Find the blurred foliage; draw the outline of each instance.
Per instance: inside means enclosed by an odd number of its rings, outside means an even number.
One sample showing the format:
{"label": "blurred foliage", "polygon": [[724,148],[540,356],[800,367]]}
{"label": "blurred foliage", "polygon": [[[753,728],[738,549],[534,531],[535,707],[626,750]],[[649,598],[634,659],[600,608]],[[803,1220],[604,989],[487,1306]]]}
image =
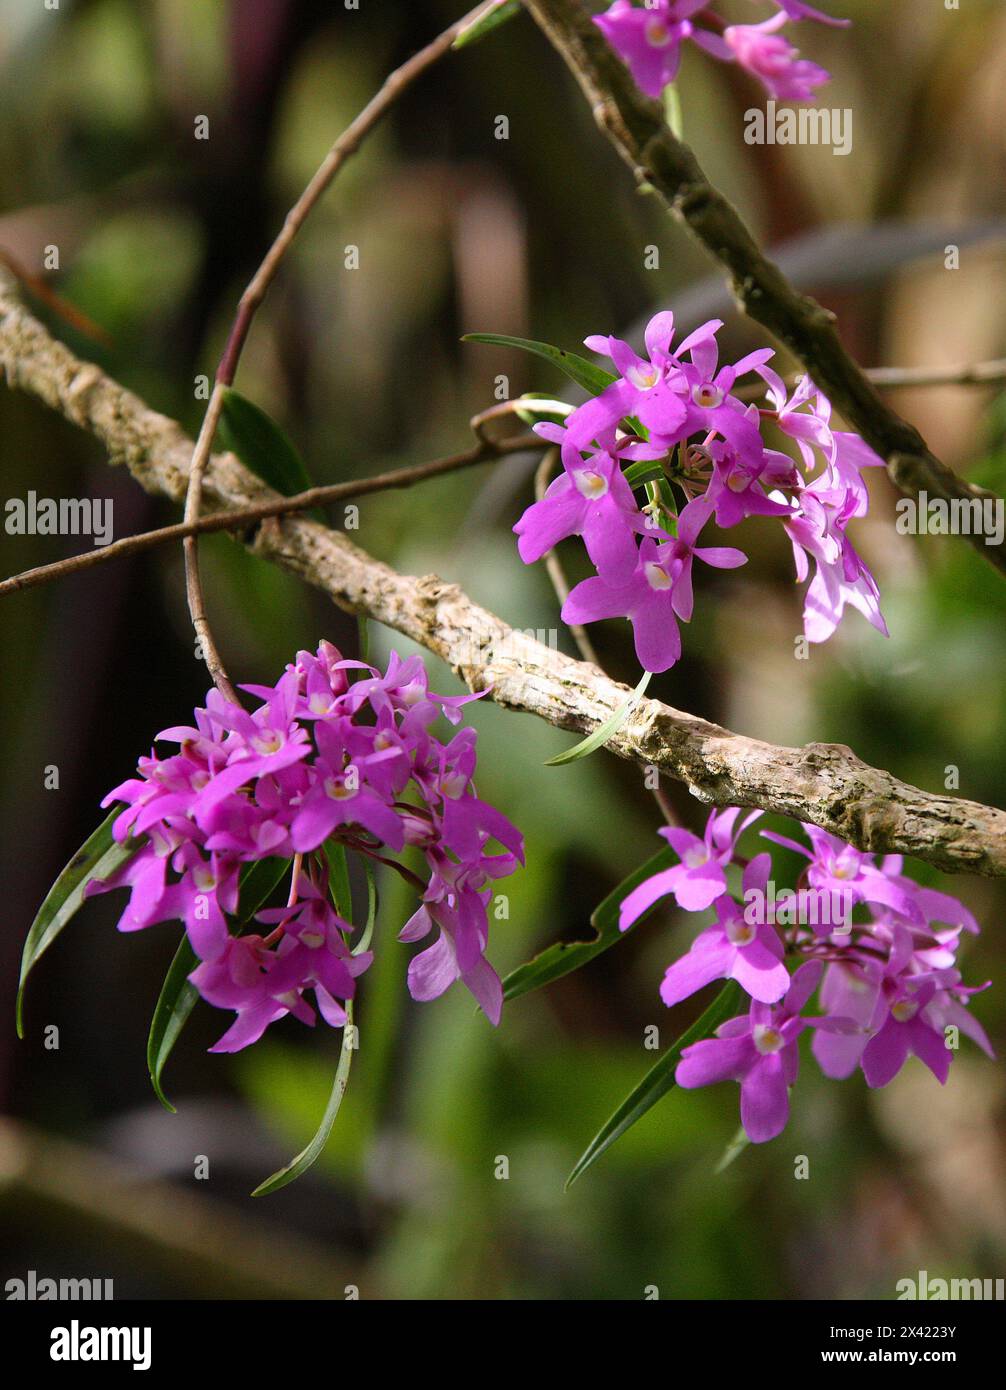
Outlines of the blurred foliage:
{"label": "blurred foliage", "polygon": [[[118,1155],[261,1220],[319,1237],[348,1261],[365,1296],[568,1298],[711,1297],[892,1297],[895,1281],[922,1268],[961,1277],[1001,1275],[1006,1244],[1002,1073],[970,1050],[942,1092],[915,1063],[881,1096],[804,1071],[785,1136],[712,1173],[737,1127],[735,1088],[670,1094],[565,1196],[562,1181],[591,1135],[651,1063],[644,1030],[657,1024],[665,1046],[705,1007],[705,996],[667,1016],[656,985],[690,928],[665,910],[577,975],[509,1006],[494,1032],[462,993],[419,1007],[404,992],[408,949],[393,941],[413,902],[398,878],[383,877],[376,960],[358,1002],[362,1047],[329,1150],[304,1182],[254,1204],[249,1190],[310,1137],[327,1102],[338,1042],[288,1021],[237,1059],[204,1055],[225,1019],[200,1007],[170,1062],[177,1117],[160,1113],[144,1073],[145,1030],[176,936],[169,928],[117,938],[114,903],[91,903],[36,973],[22,1046],[0,1029],[0,1080],[8,1113]],[[284,427],[319,483],[418,461],[465,444],[468,416],[492,403],[498,373],[519,390],[564,391],[558,371],[511,350],[460,343],[467,331],[530,337],[576,348],[588,332],[618,331],[696,286],[710,269],[596,135],[589,111],[525,16],[423,80],[349,167],[306,227],[255,325],[237,385]],[[47,245],[60,248],[53,285],[112,336],[106,348],[36,308],[70,344],[194,429],[201,415],[197,378],[211,373],[239,293],[301,185],[383,75],[462,10],[450,0],[335,6],[319,0],[65,0],[58,11],[0,0],[0,248],[37,275]],[[850,32],[799,26],[802,49],[836,73],[825,99],[855,109],[855,151],[754,149],[741,143],[743,110],[758,98],[739,76],[689,52],[680,84],[686,131],[710,172],[769,244],[883,221],[905,253],[822,295],[862,361],[914,365],[1002,355],[1005,33],[1002,10],[989,0],[952,13],[911,0],[833,2],[856,21]],[[1006,766],[1006,587],[959,541],[896,536],[891,485],[877,478],[873,516],[855,536],[879,577],[892,638],[885,643],[853,613],[832,645],[794,661],[800,614],[787,545],[767,528],[747,527],[748,568],[701,588],[683,662],[650,692],[680,707],[774,741],[835,740],[927,789],[959,767],[961,795],[1001,804]],[[10,1013],[21,937],[53,876],[96,822],[98,800],[206,691],[186,617],[179,554],[160,552],[5,601],[1,644],[5,918],[1,1006]],[[503,973],[552,940],[586,938],[591,909],[657,845],[658,812],[637,771],[604,754],[568,767],[542,767],[570,737],[480,701],[480,789],[526,832],[529,867],[507,884],[510,919],[494,924],[491,958]],[[509,530],[532,493],[529,466],[516,459],[362,502],[355,541],[409,573],[435,569],[521,628],[558,628],[557,606],[543,569],[520,566]],[[355,653],[356,624],[295,582],[216,536],[202,543],[209,606],[228,666],[239,680],[273,679],[295,650],[325,636]],[[176,517],[105,464],[100,448],[32,402],[0,392],[0,435],[6,494],[113,496],[117,535]],[[905,392],[898,400],[952,464],[1000,490],[1006,477],[1006,402],[989,391]],[[972,979],[1002,974],[1002,884],[965,878],[953,884],[988,928],[967,953]],[[914,258],[912,232],[933,222],[990,225],[950,280],[941,256]],[[101,1263],[72,1220],[57,1219],[44,1247],[54,1273]],[[54,559],[74,542],[0,536],[4,573]],[[20,1232],[10,1203],[0,1204],[11,1272],[42,1266],[39,1239]],[[178,1271],[167,1280],[139,1261],[122,1272],[117,1291],[198,1292]],[[612,674],[636,683],[625,628],[605,623],[594,634]],[[975,1012],[1002,1039],[1002,986],[976,999]],[[679,787],[667,789],[684,822],[696,828],[707,813]],[[725,336],[738,353],[760,340],[758,329],[731,318]],[[826,253],[804,276],[812,292],[829,279]],[[194,1154],[210,1155],[210,1183],[192,1183]],[[60,791],[42,790],[42,767],[60,767]],[[434,662],[434,688],[456,691],[454,676]],[[59,1023],[61,1049],[45,1051],[42,1028]],[[408,645],[375,629],[376,654]],[[195,116],[209,116],[210,140],[194,139]],[[360,247],[360,270],[345,269],[345,247]],[[498,114],[509,116],[509,140],[493,138]]]}

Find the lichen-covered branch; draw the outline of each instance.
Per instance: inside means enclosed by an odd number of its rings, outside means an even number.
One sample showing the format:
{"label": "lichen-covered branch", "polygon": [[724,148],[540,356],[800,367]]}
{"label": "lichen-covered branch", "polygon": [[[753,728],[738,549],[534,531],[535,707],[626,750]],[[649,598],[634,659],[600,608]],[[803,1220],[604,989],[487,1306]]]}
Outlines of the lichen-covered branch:
{"label": "lichen-covered branch", "polygon": [[[524,4],[570,68],[591,105],[597,123],[632,170],[639,184],[655,191],[672,213],[727,270],[738,305],[792,351],[835,407],[887,463],[890,476],[897,486],[910,495],[925,490],[931,497],[947,500],[991,499],[994,495],[960,478],[931,452],[919,432],[884,401],[875,387],[842,344],[832,312],[795,290],[776,266],[765,257],[734,207],[709,181],[690,148],[671,133],[659,104],[642,95],[624,64],[611,49],[579,0],[523,0]],[[982,535],[970,533],[966,538],[997,568],[1006,573],[1006,547],[986,544]]]}
{"label": "lichen-covered branch", "polygon": [[[818,824],[866,850],[906,853],[948,870],[1006,877],[1006,812],[953,797],[926,793],[866,764],[841,745],[812,744],[802,748],[779,747],[739,735],[654,700],[643,700],[609,745],[614,753],[682,781],[703,802],[759,807]],[[591,731],[625,701],[629,691],[587,663],[574,660],[514,629],[438,576],[406,577],[362,551],[343,535],[301,516],[262,525],[245,538],[251,550],[326,592],[339,606],[381,621],[444,659],[474,691],[488,688],[502,707],[535,715],[560,728],[578,732]],[[29,392],[102,441],[113,463],[124,464],[146,490],[184,501],[192,444],[180,427],[60,344],[18,301],[11,281],[0,272],[0,359],[9,385]],[[205,477],[206,511],[235,509],[274,495],[231,454],[213,455]]]}

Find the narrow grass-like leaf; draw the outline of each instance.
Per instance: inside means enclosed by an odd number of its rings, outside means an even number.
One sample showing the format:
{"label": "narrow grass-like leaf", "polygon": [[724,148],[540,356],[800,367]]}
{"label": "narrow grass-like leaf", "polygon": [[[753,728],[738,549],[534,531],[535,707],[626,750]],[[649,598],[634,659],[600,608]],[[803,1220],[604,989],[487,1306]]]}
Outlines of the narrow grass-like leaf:
{"label": "narrow grass-like leaf", "polygon": [[460,49],[485,37],[499,26],[511,19],[521,12],[521,0],[500,0],[496,6],[478,17],[459,32],[452,45],[455,50]]}
{"label": "narrow grass-like leaf", "polygon": [[[252,1196],[264,1196],[276,1191],[293,1181],[313,1165],[325,1148],[347,1088],[356,1037],[353,1021],[353,1000],[347,1000],[345,1007],[347,1016],[340,1055],[330,1099],[319,1128],[310,1142],[289,1164],[279,1170],[253,1191]],[[337,841],[329,841],[324,845],[330,871],[330,889],[337,907],[346,920],[350,920],[348,867],[345,847]],[[362,855],[367,880],[368,898],[367,915],[362,935],[352,954],[359,955],[370,946],[377,914],[378,901],[373,864]]]}
{"label": "narrow grass-like leaf", "polygon": [[[301,455],[286,434],[266,412],[232,388],[226,388],[219,426],[220,439],[225,448],[233,452],[265,483],[279,493],[289,496],[309,489],[312,483]],[[324,520],[323,514],[316,508],[312,514]]]}
{"label": "narrow grass-like leaf", "polygon": [[167,1098],[161,1085],[161,1075],[165,1064],[198,999],[198,991],[187,979],[199,962],[189,943],[187,935],[183,935],[164,981],[153,1013],[147,1047],[147,1061],[151,1084],[158,1099],[168,1111],[175,1113],[176,1108]]}
{"label": "narrow grass-like leaf", "polygon": [[[554,944],[511,972],[503,982],[504,1000],[509,1001],[549,984],[586,964],[627,934],[619,931],[620,903],[642,882],[677,863],[678,857],[671,847],[665,847],[637,868],[602,901],[591,916],[591,924],[595,930],[595,937],[589,941]],[[658,906],[655,902],[647,913],[642,914],[634,926]]]}
{"label": "narrow grass-like leaf", "polygon": [[750,1141],[742,1126],[726,1148],[714,1170],[714,1175],[720,1175],[729,1167],[750,1144]]}
{"label": "narrow grass-like leaf", "polygon": [[276,1191],[293,1181],[314,1164],[326,1145],[347,1088],[354,1047],[350,1045],[355,1039],[352,1000],[346,1002],[347,1019],[343,1032],[342,1046],[331,1095],[319,1128],[310,1142],[290,1163],[267,1179],[252,1192],[253,1197],[264,1196]]}
{"label": "narrow grass-like leaf", "polygon": [[[155,1093],[165,1108],[174,1113],[175,1108],[168,1100],[160,1083],[163,1069],[198,999],[198,991],[187,979],[199,962],[184,934],[164,980],[153,1014],[147,1045],[147,1061],[150,1078]],[[288,869],[291,861],[280,858],[268,858],[246,866],[241,877],[237,934],[243,933]]]}
{"label": "narrow grass-like leaf", "polygon": [[575,382],[593,395],[598,395],[617,378],[612,374],[576,354],[546,343],[505,335],[476,333],[464,335],[463,341],[517,348],[538,356],[558,367]]}
{"label": "narrow grass-like leaf", "polygon": [[82,905],[87,884],[91,881],[106,879],[130,860],[141,848],[143,840],[130,840],[120,845],[113,839],[112,826],[124,808],[120,805],[113,809],[79,849],[55,880],[30,927],[23,950],[16,1004],[16,1024],[18,1036],[23,1037],[23,996],[28,977],[37,962]]}
{"label": "narrow grass-like leaf", "polygon": [[341,917],[346,921],[352,921],[352,901],[347,856],[344,843],[329,838],[323,845],[329,872],[329,890],[334,906]]}
{"label": "narrow grass-like leaf", "polygon": [[570,749],[546,761],[545,766],[558,766],[570,763],[585,757],[601,748],[620,728],[644,694],[650,681],[652,673],[644,672],[643,676],[635,689],[624,703],[593,733]]}
{"label": "narrow grass-like leaf", "polygon": [[675,1086],[674,1072],[684,1048],[708,1037],[724,1022],[734,1014],[740,995],[740,988],[733,980],[726,984],[706,1011],[661,1057],[600,1129],[573,1168],[565,1184],[566,1190],[594,1164],[601,1155],[636,1123],[651,1107]]}
{"label": "narrow grass-like leaf", "polygon": [[364,868],[367,880],[368,898],[367,915],[364,929],[359,942],[353,949],[353,954],[358,955],[367,950],[371,942],[375,926],[378,904],[375,874],[373,864],[369,858],[363,857]]}

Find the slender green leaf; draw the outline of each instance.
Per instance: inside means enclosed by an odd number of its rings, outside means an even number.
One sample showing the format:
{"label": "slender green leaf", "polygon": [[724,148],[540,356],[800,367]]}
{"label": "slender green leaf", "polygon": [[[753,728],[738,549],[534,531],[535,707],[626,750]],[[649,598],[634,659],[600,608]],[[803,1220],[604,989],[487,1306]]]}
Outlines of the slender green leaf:
{"label": "slender green leaf", "polygon": [[[289,496],[309,489],[312,483],[301,455],[285,433],[262,409],[233,389],[226,388],[219,426],[220,438],[225,448],[233,452],[265,483],[279,493]],[[322,513],[316,509],[313,514],[324,519]]]}
{"label": "slender green leaf", "polygon": [[575,1165],[566,1181],[567,1189],[594,1164],[601,1155],[636,1123],[651,1107],[675,1086],[674,1072],[683,1049],[708,1037],[735,1012],[741,989],[733,980],[726,984],[706,1011],[661,1057],[600,1129]]}
{"label": "slender green leaf", "polygon": [[721,1175],[749,1145],[750,1141],[742,1126],[726,1148],[714,1170],[714,1175]]}
{"label": "slender green leaf", "polygon": [[505,335],[476,333],[465,335],[463,341],[518,348],[538,356],[558,367],[575,382],[593,395],[597,395],[617,379],[614,375],[573,353],[546,343]]}
{"label": "slender green leaf", "polygon": [[376,921],[378,902],[375,873],[372,861],[366,857],[362,857],[367,880],[368,896],[367,916],[363,932],[359,941],[353,950],[353,955],[358,955],[367,950],[371,942]]}
{"label": "slender green leaf", "polygon": [[[503,982],[504,1000],[509,1001],[549,984],[586,964],[614,944],[625,934],[619,931],[620,903],[642,882],[676,863],[679,857],[667,846],[637,868],[604,899],[591,916],[591,924],[596,931],[593,939],[580,942],[556,943],[510,973]],[[655,904],[638,919],[635,925],[656,908]]]}
{"label": "slender green leaf", "polygon": [[[331,1095],[319,1128],[310,1142],[294,1159],[255,1189],[251,1196],[269,1195],[292,1182],[313,1165],[325,1148],[346,1091],[357,1036],[353,1023],[353,1001],[347,1000],[345,1007],[347,1017],[343,1032],[343,1040]],[[330,866],[330,890],[337,908],[346,920],[350,920],[349,880],[345,847],[336,840],[325,843],[325,852]],[[367,857],[362,857],[366,874],[368,891],[367,917],[361,939],[352,952],[357,956],[369,947],[375,925],[378,903],[373,865]]]}
{"label": "slender green leaf", "polygon": [[86,886],[93,880],[106,879],[128,862],[141,848],[143,840],[130,840],[120,845],[113,839],[112,826],[124,808],[120,805],[113,809],[72,858],[56,879],[40,908],[29,930],[23,950],[16,1006],[16,1023],[18,1036],[23,1037],[23,996],[28,977],[37,962],[82,905]]}
{"label": "slender green leaf", "polygon": [[459,32],[452,45],[455,50],[460,49],[485,37],[495,29],[521,12],[521,0],[497,0],[497,5],[479,16]]}
{"label": "slender green leaf", "polygon": [[253,1197],[267,1195],[280,1189],[293,1181],[314,1164],[326,1145],[347,1088],[355,1041],[352,1000],[346,1002],[347,1019],[343,1032],[342,1046],[331,1095],[319,1128],[311,1141],[290,1163],[267,1179],[252,1192]]}
{"label": "slender green leaf", "polygon": [[147,1061],[151,1083],[158,1099],[167,1110],[175,1114],[176,1107],[167,1099],[161,1084],[161,1075],[165,1064],[198,999],[198,991],[187,979],[199,962],[189,943],[187,935],[183,935],[163,983],[154,1011],[148,1038]]}
{"label": "slender green leaf", "polygon": [[343,843],[332,838],[325,842],[323,847],[329,870],[329,891],[336,910],[345,921],[352,921],[352,901],[346,849]]}
{"label": "slender green leaf", "polygon": [[652,673],[644,672],[643,676],[635,689],[624,703],[593,733],[570,749],[546,761],[545,766],[559,766],[579,760],[595,752],[611,739],[620,728],[644,694],[650,681]]}
{"label": "slender green leaf", "polygon": [[[160,1083],[163,1069],[198,999],[198,992],[187,979],[199,962],[184,934],[163,983],[153,1014],[147,1045],[147,1061],[150,1078],[155,1093],[165,1108],[174,1113],[175,1108],[168,1100]],[[282,858],[268,858],[246,866],[241,877],[237,934],[242,934],[289,868],[290,861]]]}

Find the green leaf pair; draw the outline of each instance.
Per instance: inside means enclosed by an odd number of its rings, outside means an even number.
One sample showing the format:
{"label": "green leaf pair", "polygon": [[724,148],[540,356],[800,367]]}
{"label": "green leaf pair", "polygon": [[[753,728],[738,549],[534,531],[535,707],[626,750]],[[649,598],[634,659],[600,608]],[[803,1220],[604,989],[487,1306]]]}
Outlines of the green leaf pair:
{"label": "green leaf pair", "polygon": [[139,851],[142,842],[131,840],[119,845],[113,838],[112,826],[125,807],[120,805],[114,808],[79,849],[55,880],[30,927],[23,950],[16,1004],[16,1024],[18,1037],[23,1038],[23,999],[28,976],[41,957],[81,907],[87,886],[93,880],[104,880],[121,868]]}

